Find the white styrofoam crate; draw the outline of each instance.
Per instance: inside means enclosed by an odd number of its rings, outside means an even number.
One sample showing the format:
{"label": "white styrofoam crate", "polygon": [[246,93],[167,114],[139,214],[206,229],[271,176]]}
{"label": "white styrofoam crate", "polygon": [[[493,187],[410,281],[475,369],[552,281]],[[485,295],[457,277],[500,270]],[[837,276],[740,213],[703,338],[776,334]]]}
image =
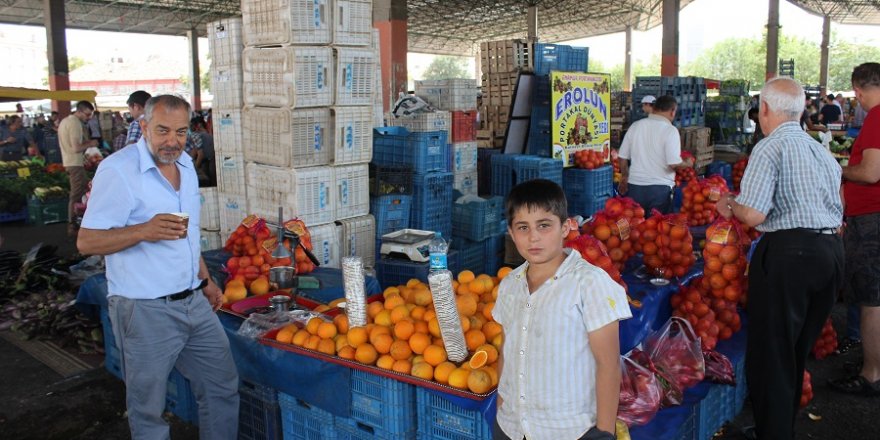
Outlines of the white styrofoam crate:
{"label": "white styrofoam crate", "polygon": [[268,48],[245,48],[243,54],[244,104],[253,106],[296,108],[329,106],[333,99],[332,75],[333,67],[333,51],[328,47],[307,47],[283,46]]}
{"label": "white styrofoam crate", "polygon": [[242,94],[243,86],[243,79],[241,65],[232,66],[218,67],[212,65],[212,79],[211,90],[213,97],[212,107],[227,108],[240,108],[243,104],[243,98]]}
{"label": "white styrofoam crate", "polygon": [[230,109],[219,108],[215,106],[212,111],[214,140],[216,154],[221,155],[243,155],[242,125],[242,117],[240,108]]}
{"label": "white styrofoam crate", "polygon": [[244,47],[242,31],[242,17],[227,17],[207,24],[207,31],[209,47],[209,51],[212,66],[241,66],[241,54]]}
{"label": "white styrofoam crate", "polygon": [[243,111],[243,141],[248,147],[245,152],[245,160],[280,167],[293,167],[298,168],[330,164],[332,155],[332,140],[328,137],[332,134],[331,115],[329,108],[315,108],[291,110],[285,108],[245,107]]}
{"label": "white styrofoam crate", "polygon": [[454,189],[462,193],[462,195],[471,195],[478,196],[478,175],[476,170],[467,172],[454,174]]}
{"label": "white styrofoam crate", "polygon": [[372,0],[336,0],[333,15],[333,45],[356,46],[370,46],[372,38]]}
{"label": "white styrofoam crate", "polygon": [[335,203],[336,213],[335,218],[337,220],[361,216],[365,215],[369,213],[369,168],[368,164],[360,164],[358,165],[346,165],[333,167],[336,186]]}
{"label": "white styrofoam crate", "polygon": [[243,18],[243,33],[245,45],[252,46],[286,44],[299,44],[318,45],[331,44],[330,0],[248,0],[240,2]]}
{"label": "white styrofoam crate", "polygon": [[215,230],[219,230],[220,226],[219,216],[220,216],[218,197],[218,191],[216,187],[203,187],[199,189],[201,206],[199,222],[202,229]]}
{"label": "white styrofoam crate", "polygon": [[340,240],[339,226],[333,222],[314,226],[308,226],[312,247],[312,252],[320,263],[320,267],[337,268],[341,268],[341,261],[339,244]]}
{"label": "white styrofoam crate", "polygon": [[406,128],[412,132],[422,132],[447,131],[447,141],[452,141],[452,119],[451,112],[441,110],[432,112],[421,112],[406,116],[396,117],[390,113],[387,117],[387,122],[388,126],[401,126]]}
{"label": "white styrofoam crate", "polygon": [[303,220],[307,225],[327,223],[334,220],[335,206],[335,186],[333,182],[333,169],[326,166],[306,168],[284,168],[248,162],[246,167],[249,208],[252,213],[272,218],[277,215],[277,206],[283,206],[285,211]]}
{"label": "white styrofoam crate", "polygon": [[478,149],[477,142],[474,141],[470,142],[460,142],[452,144],[453,154],[453,172],[458,174],[477,170]]}
{"label": "white styrofoam crate", "polygon": [[230,194],[246,195],[245,163],[242,154],[223,154],[218,156],[216,168],[219,191]]}
{"label": "white styrofoam crate", "polygon": [[335,105],[371,105],[374,100],[374,91],[376,84],[376,66],[378,62],[372,49],[368,48],[345,48],[339,47],[334,49],[335,55],[335,97],[334,101]]}
{"label": "white styrofoam crate", "polygon": [[415,94],[430,104],[435,108],[441,110],[455,111],[462,110],[472,110],[476,108],[476,100],[479,90],[475,80],[469,79],[446,79],[444,80],[429,80],[415,81]]}
{"label": "white styrofoam crate", "polygon": [[214,230],[200,229],[200,250],[203,251],[219,249],[223,247],[225,243],[224,242],[220,230]]}
{"label": "white styrofoam crate", "polygon": [[385,126],[385,122],[384,107],[383,103],[380,102],[373,105],[372,109],[373,121],[373,127],[381,127]]}
{"label": "white styrofoam crate", "polygon": [[248,215],[247,202],[245,195],[223,193],[222,191],[218,193],[218,202],[220,214],[219,216],[220,224],[220,232],[223,237],[227,237],[232,232],[240,225],[242,220]]}
{"label": "white styrofoam crate", "polygon": [[370,107],[332,107],[333,124],[334,128],[332,133],[333,157],[333,164],[367,163],[372,159],[373,137],[373,121]]}
{"label": "white styrofoam crate", "polygon": [[375,267],[376,241],[376,229],[375,218],[371,215],[367,215],[358,217],[336,221],[340,226],[340,258],[348,256],[360,256],[366,269]]}

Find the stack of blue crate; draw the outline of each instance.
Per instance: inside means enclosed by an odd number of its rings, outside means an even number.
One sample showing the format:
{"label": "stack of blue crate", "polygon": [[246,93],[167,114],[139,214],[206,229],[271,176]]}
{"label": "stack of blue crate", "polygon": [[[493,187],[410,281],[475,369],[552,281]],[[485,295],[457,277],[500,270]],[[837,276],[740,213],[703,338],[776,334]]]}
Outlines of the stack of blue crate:
{"label": "stack of blue crate", "polygon": [[630,117],[631,123],[648,116],[641,109],[641,100],[646,96],[650,95],[656,97],[667,95],[674,97],[678,103],[674,125],[679,128],[691,126],[704,126],[705,120],[704,107],[707,89],[703,78],[695,77],[637,77],[635,86],[632,93],[632,100],[633,104]]}
{"label": "stack of blue crate", "polygon": [[563,187],[568,203],[569,215],[573,216],[580,215],[586,218],[591,216],[604,207],[605,203],[613,194],[613,169],[611,165],[605,165],[595,169],[566,168],[563,173]]}
{"label": "stack of blue crate", "polygon": [[579,72],[588,72],[588,48],[551,44],[536,44],[535,48],[534,75],[532,93],[532,109],[529,133],[526,149],[528,154],[546,157],[551,157],[552,152],[551,123],[550,125],[551,91],[550,71]]}
{"label": "stack of blue crate", "polygon": [[491,194],[499,196],[506,196],[514,186],[525,181],[537,179],[545,179],[553,181],[562,186],[563,165],[561,160],[528,155],[512,154],[497,154],[491,157],[492,169],[492,187]]}
{"label": "stack of blue crate", "polygon": [[505,231],[506,225],[504,218],[504,197],[496,196],[487,199],[471,198],[465,201],[454,203],[452,212],[453,230],[452,248],[458,251],[461,269],[470,270],[477,274],[483,273],[495,274],[499,267],[499,261],[494,257],[497,252],[493,252],[492,248],[497,246],[497,242],[491,240]]}

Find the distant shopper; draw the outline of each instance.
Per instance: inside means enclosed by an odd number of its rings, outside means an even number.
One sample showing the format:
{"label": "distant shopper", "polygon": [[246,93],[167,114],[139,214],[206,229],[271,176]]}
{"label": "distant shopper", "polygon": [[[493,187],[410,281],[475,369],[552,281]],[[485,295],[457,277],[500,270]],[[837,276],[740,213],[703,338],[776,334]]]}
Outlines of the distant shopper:
{"label": "distant shopper", "polygon": [[861,330],[863,357],[863,364],[858,374],[828,382],[831,388],[840,392],[868,396],[880,396],[880,251],[880,150],[880,63],[865,63],[856,67],[852,74],[852,85],[859,103],[868,112],[858,136],[853,144],[848,166],[843,168],[846,225],[844,240],[846,255],[846,270],[844,294],[848,302],[861,308]]}
{"label": "distant shopper", "polygon": [[216,186],[216,167],[213,135],[207,131],[204,120],[199,117],[191,119],[191,127],[193,139],[195,139],[198,146],[195,162],[196,169],[199,170],[200,180],[204,180],[205,186]]}
{"label": "distant shopper", "polygon": [[618,191],[634,199],[649,213],[654,209],[667,214],[672,209],[672,189],[674,185],[676,168],[693,167],[693,157],[684,162],[681,158],[681,144],[679,130],[672,125],[677,107],[676,99],[671,96],[660,96],[654,103],[652,113],[647,118],[634,122],[624,137],[619,154],[619,161],[621,173]]}
{"label": "distant shopper", "polygon": [[824,147],[799,127],[798,120],[803,110],[804,89],[791,78],[776,78],[767,82],[762,89],[759,116],[762,129],[766,136],[754,149],[742,180],[740,195],[725,194],[716,204],[716,209],[725,218],[733,217],[763,233],[752,257],[748,280],[749,301],[747,309],[749,325],[746,350],[746,380],[755,418],[757,438],[763,440],[794,440],[794,424],[800,398],[806,359],[830,313],[843,280],[844,261],[842,240],[838,233],[843,213],[839,189],[841,175],[840,166]]}
{"label": "distant shopper", "polygon": [[93,114],[94,107],[89,101],[81,101],[76,104],[74,113],[63,119],[59,125],[58,136],[62,158],[62,162],[68,174],[70,181],[70,186],[68,210],[68,234],[75,237],[78,229],[74,207],[76,203],[80,202],[87,189],[87,177],[83,166],[85,150],[98,145],[96,140],[87,140],[83,126]]}
{"label": "distant shopper", "polygon": [[142,135],[142,130],[140,125],[140,121],[144,116],[144,110],[147,102],[151,97],[150,93],[140,90],[139,90],[132,93],[127,100],[129,111],[133,119],[129,125],[127,137],[125,145],[128,145],[136,143]]}
{"label": "distant shopper", "polygon": [[842,111],[840,106],[836,101],[833,94],[829,94],[823,100],[824,104],[820,110],[819,118],[820,122],[827,126],[827,125],[841,122],[842,118]]}
{"label": "distant shopper", "polygon": [[764,133],[761,129],[760,122],[758,115],[759,110],[756,106],[748,110],[748,117],[755,125],[755,127],[751,141],[747,149],[747,154],[751,154],[754,147],[759,141],[765,137]]}
{"label": "distant shopper", "polygon": [[0,147],[2,147],[2,155],[0,155],[0,160],[8,161],[13,160],[21,160],[25,154],[29,154],[33,152],[31,149],[35,149],[36,145],[32,137],[24,127],[21,116],[13,115],[8,119],[6,127],[0,127]]}
{"label": "distant shopper", "polygon": [[646,115],[650,115],[653,111],[653,107],[656,100],[655,96],[649,95],[642,97],[641,103],[641,107],[643,111]]}
{"label": "distant shopper", "polygon": [[89,138],[97,141],[97,145],[100,149],[103,145],[102,132],[102,128],[100,124],[100,112],[97,110],[95,110],[91,118],[87,122],[88,134]]}

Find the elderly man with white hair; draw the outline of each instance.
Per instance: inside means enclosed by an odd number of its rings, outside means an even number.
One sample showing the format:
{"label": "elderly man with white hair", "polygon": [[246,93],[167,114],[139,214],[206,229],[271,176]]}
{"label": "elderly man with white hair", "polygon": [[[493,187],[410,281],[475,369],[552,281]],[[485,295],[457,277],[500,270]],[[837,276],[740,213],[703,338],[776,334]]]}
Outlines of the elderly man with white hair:
{"label": "elderly man with white hair", "polygon": [[838,292],[843,283],[844,255],[842,239],[838,234],[843,212],[840,195],[841,169],[829,152],[800,128],[799,119],[804,109],[804,89],[790,78],[776,78],[767,82],[762,90],[758,118],[765,137],[756,145],[743,178],[740,196],[725,195],[717,204],[718,212],[727,219],[733,216],[764,233],[751,259],[749,274],[748,328],[746,360],[746,376],[756,424],[754,433],[760,439],[786,440],[794,438],[794,422],[800,399],[806,358],[830,313]]}

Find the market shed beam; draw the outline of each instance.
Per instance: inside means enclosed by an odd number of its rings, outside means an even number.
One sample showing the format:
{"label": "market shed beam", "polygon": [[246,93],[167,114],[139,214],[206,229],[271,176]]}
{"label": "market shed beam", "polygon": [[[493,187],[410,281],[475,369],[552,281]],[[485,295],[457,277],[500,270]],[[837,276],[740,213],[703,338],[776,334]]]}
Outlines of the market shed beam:
{"label": "market shed beam", "polygon": [[827,90],[829,66],[829,56],[830,36],[831,20],[830,16],[826,15],[823,18],[823,25],[820,60],[820,82],[819,87],[823,96],[827,94]]}
{"label": "market shed beam", "polygon": [[[45,27],[47,35],[48,77],[49,90],[70,90],[68,72],[69,74],[68,58],[66,49],[65,6],[64,0],[44,0],[45,16]],[[69,102],[52,100],[52,111],[57,111],[61,119],[70,114],[71,107]]]}
{"label": "market shed beam", "polygon": [[191,100],[191,105],[194,110],[201,110],[201,95],[200,72],[198,37],[197,29],[193,29],[187,35],[188,41],[190,62]]}
{"label": "market shed beam", "polygon": [[632,27],[628,26],[625,32],[625,51],[624,74],[623,90],[627,92],[632,91]]}
{"label": "market shed beam", "polygon": [[778,54],[779,38],[779,0],[768,0],[769,6],[767,33],[766,70],[765,79],[768,80],[777,76],[779,59]]}
{"label": "market shed beam", "polygon": [[663,0],[662,10],[663,24],[662,50],[661,59],[661,76],[678,76],[679,60],[679,20],[680,0]]}
{"label": "market shed beam", "polygon": [[373,0],[373,27],[379,30],[380,42],[380,57],[382,84],[383,112],[390,111],[390,106],[396,101],[399,93],[408,91],[407,59],[408,45],[407,0]]}

